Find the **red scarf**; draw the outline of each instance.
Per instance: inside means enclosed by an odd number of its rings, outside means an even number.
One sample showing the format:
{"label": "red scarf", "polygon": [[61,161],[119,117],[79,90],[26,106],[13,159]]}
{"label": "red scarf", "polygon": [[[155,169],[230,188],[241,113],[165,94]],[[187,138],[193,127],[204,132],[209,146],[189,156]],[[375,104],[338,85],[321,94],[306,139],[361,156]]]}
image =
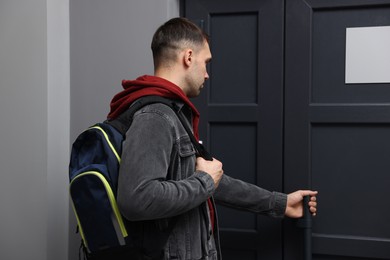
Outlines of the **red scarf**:
{"label": "red scarf", "polygon": [[[182,101],[191,108],[193,115],[193,129],[195,138],[199,140],[198,126],[199,122],[199,112],[185,94],[181,88],[169,81],[159,77],[153,76],[145,75],[133,80],[123,80],[122,83],[124,90],[115,95],[110,104],[110,112],[108,115],[108,119],[114,119],[128,109],[132,102],[144,96],[155,95],[173,99],[178,99]],[[215,217],[215,213],[211,199],[207,200],[210,211],[210,215],[212,228],[214,228]]]}
{"label": "red scarf", "polygon": [[110,119],[114,119],[126,110],[130,106],[132,102],[144,96],[153,95],[160,96],[173,99],[178,99],[182,101],[191,108],[193,115],[193,129],[195,138],[199,140],[198,126],[199,122],[199,112],[185,94],[182,89],[173,83],[160,77],[145,75],[140,77],[135,80],[123,80],[122,83],[124,90],[115,95],[111,102],[110,106],[111,110],[107,117]]}

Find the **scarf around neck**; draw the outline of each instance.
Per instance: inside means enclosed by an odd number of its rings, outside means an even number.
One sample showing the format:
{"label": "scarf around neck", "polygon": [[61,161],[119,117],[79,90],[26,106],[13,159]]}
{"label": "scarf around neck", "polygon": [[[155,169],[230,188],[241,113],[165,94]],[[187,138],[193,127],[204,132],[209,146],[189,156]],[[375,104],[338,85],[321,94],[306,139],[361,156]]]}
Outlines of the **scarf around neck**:
{"label": "scarf around neck", "polygon": [[115,95],[112,100],[110,104],[110,111],[107,117],[109,119],[115,119],[127,109],[128,109],[133,102],[141,97],[153,95],[159,96],[171,99],[177,99],[183,102],[191,108],[193,116],[193,120],[192,124],[195,138],[199,140],[198,126],[199,122],[199,112],[189,99],[185,94],[182,89],[173,83],[160,77],[145,75],[133,80],[122,80],[122,86],[124,90]]}

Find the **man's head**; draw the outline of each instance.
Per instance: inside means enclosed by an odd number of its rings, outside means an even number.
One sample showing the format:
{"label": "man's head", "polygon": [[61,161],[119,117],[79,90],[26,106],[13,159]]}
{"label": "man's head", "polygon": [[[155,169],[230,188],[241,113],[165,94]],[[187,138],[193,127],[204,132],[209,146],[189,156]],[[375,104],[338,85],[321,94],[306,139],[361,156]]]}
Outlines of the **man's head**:
{"label": "man's head", "polygon": [[161,76],[175,83],[182,88],[185,93],[190,97],[197,96],[203,86],[205,80],[209,77],[207,73],[206,66],[211,59],[211,54],[208,42],[208,36],[197,26],[186,18],[174,18],[161,25],[154,34],[151,46],[153,54],[155,73],[157,76]]}

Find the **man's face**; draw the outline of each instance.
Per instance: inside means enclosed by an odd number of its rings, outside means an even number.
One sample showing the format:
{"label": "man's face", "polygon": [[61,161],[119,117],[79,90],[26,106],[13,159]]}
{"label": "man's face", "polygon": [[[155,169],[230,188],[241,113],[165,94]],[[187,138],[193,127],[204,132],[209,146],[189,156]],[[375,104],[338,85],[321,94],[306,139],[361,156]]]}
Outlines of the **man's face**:
{"label": "man's face", "polygon": [[187,96],[191,98],[191,97],[195,97],[199,95],[201,90],[203,87],[205,82],[209,77],[207,70],[207,65],[211,60],[212,57],[209,45],[205,40],[205,44],[200,48],[193,52],[193,63],[189,71],[187,79],[187,85],[188,83],[187,92]]}

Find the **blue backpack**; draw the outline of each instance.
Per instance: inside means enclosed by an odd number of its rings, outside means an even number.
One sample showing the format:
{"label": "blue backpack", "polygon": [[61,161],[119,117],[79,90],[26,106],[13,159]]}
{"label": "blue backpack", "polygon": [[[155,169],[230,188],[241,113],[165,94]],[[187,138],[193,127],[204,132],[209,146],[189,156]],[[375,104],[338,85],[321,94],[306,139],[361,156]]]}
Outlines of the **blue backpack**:
{"label": "blue backpack", "polygon": [[128,232],[123,218],[118,208],[116,201],[120,160],[122,149],[122,143],[126,133],[131,124],[134,113],[145,105],[153,103],[162,103],[172,108],[176,113],[187,131],[198,154],[208,160],[212,159],[202,145],[197,142],[184,118],[179,112],[179,108],[174,101],[157,96],[147,96],[136,101],[124,113],[114,120],[95,124],[80,134],[73,143],[69,168],[70,183],[69,187],[72,204],[82,241],[84,256],[88,259],[133,259],[134,253],[129,245]]}

